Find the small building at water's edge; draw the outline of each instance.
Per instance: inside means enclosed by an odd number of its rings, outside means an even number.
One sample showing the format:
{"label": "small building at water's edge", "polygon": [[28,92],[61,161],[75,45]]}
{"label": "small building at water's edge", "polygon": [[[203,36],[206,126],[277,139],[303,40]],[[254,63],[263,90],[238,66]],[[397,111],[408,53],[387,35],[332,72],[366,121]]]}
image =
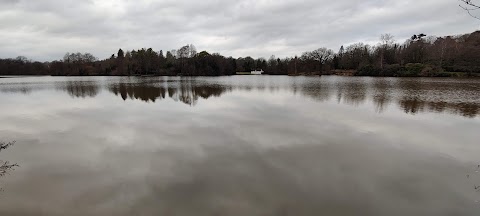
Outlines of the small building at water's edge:
{"label": "small building at water's edge", "polygon": [[265,72],[262,70],[253,70],[255,71],[247,72],[236,72],[237,75],[261,75]]}

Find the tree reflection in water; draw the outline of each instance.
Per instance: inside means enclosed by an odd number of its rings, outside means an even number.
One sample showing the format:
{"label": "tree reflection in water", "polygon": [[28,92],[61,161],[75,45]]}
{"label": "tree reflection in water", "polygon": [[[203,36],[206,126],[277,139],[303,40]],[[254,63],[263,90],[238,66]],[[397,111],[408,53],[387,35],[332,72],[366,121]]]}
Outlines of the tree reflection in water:
{"label": "tree reflection in water", "polygon": [[389,103],[391,102],[392,98],[392,83],[385,79],[379,78],[381,79],[376,79],[373,84],[374,88],[373,95],[373,101],[375,105],[376,112],[381,113],[385,111]]}
{"label": "tree reflection in water", "polygon": [[67,81],[67,82],[59,84],[56,85],[57,89],[65,91],[72,97],[76,98],[80,98],[93,97],[97,96],[101,88],[100,87],[98,83],[89,81],[88,82],[82,81]]}
{"label": "tree reflection in water", "polygon": [[[437,84],[423,83],[418,80],[408,80],[397,82],[391,78],[375,78],[370,84],[364,80],[357,80],[341,83],[317,83],[303,86],[300,91],[303,95],[314,99],[320,102],[325,102],[331,100],[333,94],[337,96],[335,98],[337,102],[357,107],[367,102],[370,97],[377,113],[383,113],[390,104],[396,103],[407,114],[414,114],[428,112],[434,112],[439,113],[446,112],[452,114],[460,115],[469,118],[475,118],[480,112],[480,101],[466,100],[462,98],[465,95],[455,95],[454,91],[458,90],[462,92],[466,91],[458,88],[465,88],[465,86],[459,86],[454,83],[450,83],[449,86],[440,86]],[[478,91],[474,89],[466,89],[473,92]],[[451,100],[451,98],[459,98],[455,100]]]}
{"label": "tree reflection in water", "polygon": [[137,84],[119,83],[109,86],[109,90],[116,95],[120,95],[123,100],[131,99],[132,100],[140,100],[146,102],[155,102],[159,100],[165,99],[167,95],[175,101],[179,101],[192,106],[196,105],[199,98],[207,99],[211,97],[220,97],[225,92],[229,90],[229,88],[218,85],[195,85],[191,83],[183,83],[179,85],[169,86],[159,86],[148,84]]}
{"label": "tree reflection in water", "polygon": [[454,114],[458,114],[466,117],[473,118],[477,116],[480,110],[479,104],[473,103],[466,103],[462,102],[458,103],[451,103],[440,101],[441,102],[427,101],[417,98],[411,98],[405,97],[399,101],[399,106],[403,109],[405,113],[414,114],[421,112],[446,112]]}
{"label": "tree reflection in water", "polygon": [[408,114],[414,114],[426,112],[438,112],[436,113],[446,112],[459,115],[470,118],[476,117],[480,111],[480,105],[478,100],[465,99],[472,95],[468,92],[475,92],[479,90],[473,85],[463,84],[457,83],[457,80],[451,82],[442,80],[441,79],[427,82],[421,79],[402,79],[398,84],[398,88],[401,89],[401,96],[397,98],[397,103],[404,112]]}
{"label": "tree reflection in water", "polygon": [[[419,79],[373,78],[364,79],[360,78],[308,79],[293,82],[286,85],[277,85],[273,82],[247,81],[243,83],[219,83],[212,79],[199,80],[193,78],[189,79],[169,80],[144,79],[140,80],[130,79],[118,81],[104,85],[93,81],[68,81],[56,85],[57,90],[65,91],[74,98],[96,97],[104,87],[124,100],[138,100],[155,103],[168,97],[191,106],[195,106],[200,98],[207,99],[211,97],[219,97],[228,92],[236,91],[249,92],[256,91],[277,94],[281,91],[286,91],[295,95],[300,94],[319,102],[327,102],[335,99],[340,104],[344,104],[356,107],[368,104],[372,104],[377,113],[382,113],[386,111],[388,106],[395,103],[402,111],[408,114],[414,114],[426,112],[445,112],[471,118],[476,117],[480,111],[480,102],[470,97],[478,91],[474,85],[465,85],[452,81],[446,81],[430,79],[426,80]],[[30,93],[32,90],[25,87],[11,86],[0,86],[0,92]]]}

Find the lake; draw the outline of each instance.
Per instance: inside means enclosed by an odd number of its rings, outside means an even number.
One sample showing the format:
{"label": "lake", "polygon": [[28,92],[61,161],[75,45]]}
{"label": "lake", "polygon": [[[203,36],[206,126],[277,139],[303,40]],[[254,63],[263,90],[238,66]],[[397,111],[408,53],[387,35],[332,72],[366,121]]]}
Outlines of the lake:
{"label": "lake", "polygon": [[328,76],[314,77],[264,76],[230,76],[222,77],[18,77],[0,79],[0,141],[17,141],[14,146],[0,152],[0,159],[21,165],[0,179],[0,215],[177,215],[181,216],[234,215],[387,215],[391,216],[420,215],[480,215],[480,193],[473,188],[480,184],[479,164],[480,158],[480,80],[441,78],[381,78]]}

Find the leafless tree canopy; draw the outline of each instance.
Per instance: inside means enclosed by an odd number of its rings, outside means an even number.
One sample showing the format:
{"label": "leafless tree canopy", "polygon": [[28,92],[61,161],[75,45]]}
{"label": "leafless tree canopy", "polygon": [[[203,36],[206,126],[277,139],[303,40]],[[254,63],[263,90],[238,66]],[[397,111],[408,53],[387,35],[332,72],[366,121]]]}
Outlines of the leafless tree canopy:
{"label": "leafless tree canopy", "polygon": [[332,50],[325,48],[320,48],[313,51],[304,53],[302,56],[304,56],[304,58],[311,59],[319,62],[323,65],[326,61],[331,59],[332,57],[333,59],[333,54],[334,54]]}

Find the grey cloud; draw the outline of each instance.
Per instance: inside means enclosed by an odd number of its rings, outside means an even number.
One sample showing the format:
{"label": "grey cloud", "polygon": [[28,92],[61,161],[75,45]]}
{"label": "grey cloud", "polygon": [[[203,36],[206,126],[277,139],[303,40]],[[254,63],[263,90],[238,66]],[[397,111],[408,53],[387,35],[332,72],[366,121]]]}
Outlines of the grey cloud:
{"label": "grey cloud", "polygon": [[374,44],[381,33],[390,33],[396,36],[397,41],[402,42],[411,35],[420,32],[439,36],[472,32],[478,28],[479,20],[472,19],[458,6],[458,2],[449,0],[406,1],[380,0],[359,1],[355,0],[342,1],[308,0],[253,1],[249,0],[235,1],[231,0],[181,1],[166,0],[160,1],[145,0],[139,1],[124,0],[116,1],[70,1],[47,0],[37,1],[15,0],[1,0],[0,9],[0,58],[22,55],[38,60],[51,60],[60,58],[66,52],[79,51],[92,53],[100,58],[106,58],[120,47],[129,50],[144,47],[167,50],[174,49],[188,43],[193,43],[200,49],[236,57],[249,55],[255,57],[268,57],[274,55],[282,57],[295,55],[305,51],[324,46],[336,50],[342,45],[363,41]]}

